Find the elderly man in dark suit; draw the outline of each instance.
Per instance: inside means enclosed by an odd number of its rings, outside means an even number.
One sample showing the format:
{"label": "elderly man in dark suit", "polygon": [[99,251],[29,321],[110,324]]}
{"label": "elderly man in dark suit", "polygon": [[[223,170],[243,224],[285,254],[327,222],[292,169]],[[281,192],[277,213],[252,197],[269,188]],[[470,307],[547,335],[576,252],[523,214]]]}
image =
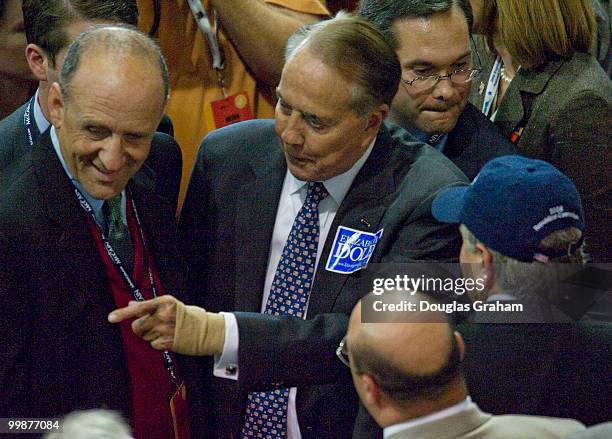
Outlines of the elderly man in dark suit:
{"label": "elderly man in dark suit", "polygon": [[333,351],[345,332],[349,314],[360,295],[358,285],[368,263],[451,259],[458,252],[456,230],[437,223],[431,216],[431,198],[442,188],[464,184],[466,179],[450,161],[425,143],[402,144],[392,138],[382,124],[398,85],[401,70],[395,54],[378,30],[364,18],[340,16],[297,34],[290,40],[279,87],[275,121],[263,120],[237,124],[212,133],[203,142],[191,180],[179,228],[190,271],[189,288],[197,304],[209,311],[165,298],[119,310],[111,316],[112,321],[140,314],[133,329],[159,348],[167,347],[183,353],[217,356],[203,359],[211,371],[200,399],[209,415],[204,428],[211,437],[248,437],[259,434],[265,437],[340,438],[351,436],[357,409],[357,396],[353,391],[347,371],[338,366]]}
{"label": "elderly man in dark suit", "polygon": [[[59,84],[54,82],[49,91],[49,113],[53,126],[41,136],[31,149],[9,166],[0,177],[0,337],[3,341],[0,363],[0,413],[7,417],[57,417],[74,410],[101,407],[118,410],[131,420],[136,438],[174,438],[169,398],[173,396],[174,413],[182,413],[185,405],[175,356],[159,353],[133,335],[127,324],[120,327],[108,324],[106,316],[115,307],[169,292],[180,295],[184,284],[183,269],[176,244],[173,210],[168,201],[154,192],[155,181],[144,165],[156,129],[164,111],[168,92],[167,69],[156,43],[134,28],[114,26],[90,29],[76,39],[66,55]],[[179,427],[184,433],[186,425],[179,423]]]}
{"label": "elderly man in dark suit", "polygon": [[472,82],[479,69],[478,53],[470,51],[470,37],[472,22],[472,12],[468,0],[414,1],[390,0],[361,0],[359,14],[375,23],[390,39],[398,55],[402,68],[402,79],[392,105],[388,123],[392,135],[401,139],[418,139],[426,142],[442,152],[472,180],[485,163],[496,157],[514,153],[513,147],[481,113],[468,100]]}
{"label": "elderly man in dark suit", "polygon": [[[138,14],[135,0],[87,0],[83,1],[37,0],[23,0],[24,23],[28,42],[26,50],[26,58],[32,72],[39,82],[38,90],[26,103],[0,122],[0,172],[32,147],[38,136],[47,130],[51,125],[48,105],[48,95],[51,85],[58,80],[69,44],[83,31],[92,25],[104,23],[123,23],[136,25]],[[150,153],[145,163],[156,175],[156,189],[159,194],[167,198],[174,207],[177,203],[182,169],[182,154],[177,144],[167,136],[160,133],[154,135]],[[168,117],[164,116],[157,130],[172,135],[172,125]]]}

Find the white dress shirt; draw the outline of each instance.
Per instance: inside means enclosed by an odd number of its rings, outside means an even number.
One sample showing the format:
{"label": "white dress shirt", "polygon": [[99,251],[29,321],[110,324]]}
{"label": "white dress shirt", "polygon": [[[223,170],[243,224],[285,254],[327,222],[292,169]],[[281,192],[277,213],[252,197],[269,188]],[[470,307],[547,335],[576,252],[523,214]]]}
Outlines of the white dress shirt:
{"label": "white dress shirt", "polygon": [[[277,267],[294,221],[306,198],[308,182],[299,180],[287,170],[282,188],[272,237],[270,245],[270,251],[261,307],[261,312],[264,312]],[[335,216],[354,179],[368,158],[373,148],[376,139],[374,139],[360,159],[346,172],[323,182],[330,195],[321,201],[318,208],[320,228],[317,255],[315,263],[315,274],[322,251]],[[235,316],[231,313],[222,313],[225,318],[225,339],[223,352],[220,357],[215,357],[213,374],[218,377],[237,380],[239,375],[238,353],[239,335],[239,330]],[[291,388],[289,393],[287,429],[288,439],[301,439],[301,435],[296,410],[296,398],[297,388]],[[307,303],[304,318],[308,307]]]}

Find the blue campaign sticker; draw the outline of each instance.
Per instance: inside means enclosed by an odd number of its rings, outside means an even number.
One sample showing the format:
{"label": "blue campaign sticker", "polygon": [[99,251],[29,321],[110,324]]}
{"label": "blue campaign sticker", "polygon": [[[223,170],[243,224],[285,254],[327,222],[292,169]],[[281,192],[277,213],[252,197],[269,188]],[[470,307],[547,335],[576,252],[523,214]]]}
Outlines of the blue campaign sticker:
{"label": "blue campaign sticker", "polygon": [[376,234],[357,230],[343,226],[340,226],[337,230],[329,257],[326,266],[326,270],[333,272],[344,274],[350,274],[366,267],[375,248],[377,243],[383,234],[384,229],[379,230]]}

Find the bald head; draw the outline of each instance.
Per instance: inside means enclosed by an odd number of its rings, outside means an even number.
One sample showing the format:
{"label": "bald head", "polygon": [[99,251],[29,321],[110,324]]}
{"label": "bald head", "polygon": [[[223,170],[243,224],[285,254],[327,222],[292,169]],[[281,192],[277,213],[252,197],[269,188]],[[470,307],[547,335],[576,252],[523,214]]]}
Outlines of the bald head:
{"label": "bald head", "polygon": [[[361,301],[354,309],[349,322],[346,345],[351,363],[353,376],[358,393],[364,399],[367,386],[360,388],[359,382],[363,376],[368,376],[392,405],[398,408],[412,407],[416,404],[444,401],[447,394],[459,394],[458,398],[465,398],[466,392],[459,366],[463,351],[463,346],[459,336],[455,335],[446,315],[441,312],[414,312],[407,318],[406,314],[398,315],[398,322],[386,323],[365,323],[361,321]],[[415,302],[430,300],[425,295],[403,296],[402,299]],[[371,407],[366,403],[369,411]]]}
{"label": "bald head", "polygon": [[361,355],[363,351],[374,352],[383,361],[414,376],[425,376],[432,375],[439,371],[447,364],[453,345],[453,332],[443,313],[414,313],[414,320],[409,322],[379,323],[361,323],[361,306],[356,306],[351,316],[347,341],[354,356],[357,355],[356,362],[363,362],[365,355]]}
{"label": "bald head", "polygon": [[103,25],[90,28],[81,34],[70,46],[63,65],[60,80],[60,86],[65,98],[70,96],[70,85],[84,58],[109,57],[113,65],[118,66],[124,65],[133,61],[141,63],[148,67],[146,71],[147,75],[159,78],[159,93],[165,105],[169,91],[167,66],[157,44],[149,37],[132,26],[124,25]]}

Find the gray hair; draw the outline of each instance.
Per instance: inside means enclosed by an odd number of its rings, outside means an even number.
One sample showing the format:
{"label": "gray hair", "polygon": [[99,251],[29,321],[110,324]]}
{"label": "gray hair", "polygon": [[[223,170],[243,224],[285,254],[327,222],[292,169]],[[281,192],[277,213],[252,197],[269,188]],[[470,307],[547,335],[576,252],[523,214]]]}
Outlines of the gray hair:
{"label": "gray hair", "polygon": [[352,102],[355,111],[363,117],[372,109],[381,104],[390,105],[397,91],[401,74],[401,68],[395,52],[381,32],[367,20],[350,14],[341,12],[334,18],[300,28],[288,41],[284,58],[288,62],[297,51],[306,48],[316,55],[323,63],[336,69],[346,81],[355,84]]}
{"label": "gray hair", "polygon": [[395,50],[399,49],[399,42],[392,29],[395,22],[402,19],[419,18],[430,18],[433,14],[449,11],[453,6],[457,6],[463,11],[468,25],[468,29],[471,34],[473,19],[473,14],[469,0],[361,0],[359,11],[359,15],[373,22],[385,35],[389,40]]}
{"label": "gray hair", "polygon": [[44,439],[133,439],[130,429],[126,422],[117,412],[104,410],[88,410],[86,411],[78,411],[68,414],[61,422],[61,431],[49,433],[44,436]]}
{"label": "gray hair", "polygon": [[[552,295],[556,294],[563,279],[567,274],[575,271],[576,266],[581,266],[584,262],[582,247],[578,249],[575,255],[569,255],[555,259],[551,259],[549,263],[533,262],[522,262],[504,255],[490,247],[485,245],[487,249],[491,254],[495,268],[495,281],[501,292],[512,295],[518,299],[532,298],[537,295],[544,299],[553,299]],[[567,250],[571,246],[579,242],[582,234],[580,230],[574,227],[570,227],[556,231],[548,235],[540,242],[539,249],[544,252],[549,251],[556,252],[561,249]],[[476,254],[476,245],[480,242],[475,236],[465,225],[461,223],[460,228],[463,239],[468,251]]]}
{"label": "gray hair", "polygon": [[166,63],[157,43],[147,35],[130,25],[117,25],[101,25],[93,27],[80,34],[70,46],[66,55],[60,77],[60,87],[65,98],[69,98],[69,89],[70,83],[78,69],[82,58],[91,50],[101,48],[111,51],[117,56],[141,57],[159,65],[159,70],[163,84],[164,102],[166,102],[169,91],[169,75]]}

